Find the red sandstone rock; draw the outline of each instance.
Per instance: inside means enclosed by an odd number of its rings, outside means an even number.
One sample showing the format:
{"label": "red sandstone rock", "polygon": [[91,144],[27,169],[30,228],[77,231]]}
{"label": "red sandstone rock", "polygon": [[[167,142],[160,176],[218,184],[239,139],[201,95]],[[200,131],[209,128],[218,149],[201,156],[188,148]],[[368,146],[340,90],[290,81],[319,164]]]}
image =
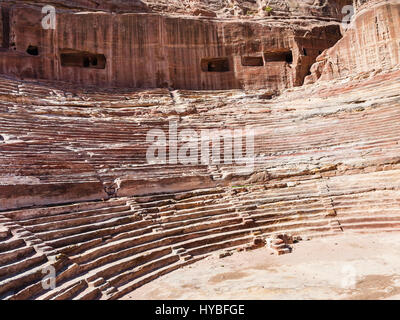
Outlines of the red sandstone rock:
{"label": "red sandstone rock", "polygon": [[211,188],[216,186],[216,183],[208,176],[185,176],[178,178],[172,178],[137,180],[133,177],[132,178],[126,177],[118,178],[116,182],[118,186],[117,191],[117,195],[120,196],[144,195],[148,194],[164,192],[178,192],[192,190],[196,188],[196,186],[201,185],[205,188]]}
{"label": "red sandstone rock", "polygon": [[[83,85],[134,87],[140,88],[167,87],[178,89],[225,89],[242,88],[247,89],[268,88],[274,90],[301,85],[311,66],[320,52],[330,47],[340,39],[339,25],[334,21],[316,20],[310,23],[303,19],[295,20],[266,20],[252,21],[186,17],[170,17],[153,13],[145,15],[136,13],[114,15],[108,12],[84,13],[61,10],[57,12],[57,30],[43,30],[41,23],[42,18],[41,7],[21,5],[2,6],[3,26],[4,51],[0,53],[0,73],[25,78],[36,78],[67,81]],[[202,9],[195,9],[196,13],[207,12]]]}
{"label": "red sandstone rock", "polygon": [[357,13],[352,24],[343,37],[334,47],[327,50],[321,56],[317,58],[317,62],[311,69],[311,75],[306,79],[306,83],[312,83],[318,80],[329,80],[354,76],[358,74],[365,74],[368,76],[375,71],[389,71],[396,67],[400,67],[400,34],[397,26],[400,26],[400,16],[399,11],[400,5],[399,1],[364,1],[363,6],[357,6]]}
{"label": "red sandstone rock", "polygon": [[10,235],[10,231],[7,227],[1,226],[0,227],[0,239],[5,239]]}
{"label": "red sandstone rock", "polygon": [[217,14],[214,12],[208,10],[200,9],[195,9],[192,14],[195,16],[213,17],[217,17]]}
{"label": "red sandstone rock", "polygon": [[103,185],[98,182],[81,182],[77,183],[54,183],[48,184],[44,183],[28,184],[0,185],[0,192],[1,196],[0,201],[0,210],[11,209],[35,205],[42,205],[72,202],[78,202],[84,200],[99,200],[107,198],[107,194],[104,192]]}

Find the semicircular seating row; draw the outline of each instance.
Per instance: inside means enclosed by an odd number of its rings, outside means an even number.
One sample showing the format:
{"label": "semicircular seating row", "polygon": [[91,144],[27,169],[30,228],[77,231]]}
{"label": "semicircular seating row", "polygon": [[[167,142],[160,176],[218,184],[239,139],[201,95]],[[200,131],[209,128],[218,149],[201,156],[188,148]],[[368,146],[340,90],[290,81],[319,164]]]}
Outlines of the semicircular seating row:
{"label": "semicircular seating row", "polygon": [[[181,116],[182,128],[221,128],[221,120],[227,128],[239,128],[249,124],[261,127],[255,139],[256,172],[268,172],[269,178],[263,181],[204,189],[200,185],[189,191],[125,197],[0,211],[0,297],[4,299],[117,299],[157,277],[220,251],[248,248],[256,239],[282,233],[303,236],[325,236],[345,231],[363,232],[384,231],[398,231],[400,226],[400,166],[398,137],[400,133],[398,87],[387,85],[383,102],[360,110],[360,102],[348,103],[353,97],[325,106],[327,100],[321,99],[320,104],[301,106],[290,111],[284,101],[268,104],[256,95],[243,102],[243,91],[203,93],[182,91],[179,98],[187,104],[196,104],[197,112],[188,116]],[[179,165],[159,166],[145,164],[145,133],[152,128],[161,128],[168,132],[169,110],[175,105],[168,90],[122,92],[116,96],[111,93],[81,93],[76,96],[53,86],[26,83],[0,78],[0,134],[5,138],[0,143],[0,179],[37,179],[38,183],[98,181],[111,184],[114,179],[128,174],[145,179],[153,177],[180,177],[191,170],[198,175],[210,176],[209,167],[200,165],[188,167]],[[56,273],[56,287],[50,290],[44,289],[42,281],[47,266],[54,266]],[[366,96],[376,82],[357,90],[359,96]],[[221,165],[219,171],[226,174],[235,167]]]}

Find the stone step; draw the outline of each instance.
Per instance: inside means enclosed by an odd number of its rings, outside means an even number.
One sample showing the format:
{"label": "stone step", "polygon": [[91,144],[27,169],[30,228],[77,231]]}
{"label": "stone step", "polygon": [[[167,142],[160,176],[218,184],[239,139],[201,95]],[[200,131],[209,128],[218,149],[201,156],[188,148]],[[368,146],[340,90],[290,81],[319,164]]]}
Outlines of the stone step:
{"label": "stone step", "polygon": [[214,223],[218,221],[220,221],[221,225],[228,224],[230,220],[233,223],[238,223],[242,221],[242,217],[236,213],[232,213],[230,214],[223,214],[215,216],[208,216],[203,218],[199,218],[190,220],[183,220],[175,222],[167,223],[163,224],[162,226],[164,230],[179,228],[185,227],[185,229],[192,228],[190,227],[195,228],[200,225],[203,224],[207,225],[209,223]]}
{"label": "stone step", "polygon": [[169,254],[172,252],[171,248],[166,247],[168,248],[164,248],[147,251],[139,254],[108,263],[98,268],[98,270],[91,270],[87,277],[88,281],[92,281],[97,278],[101,277],[107,280],[116,274],[119,274],[130,268],[143,264],[147,262],[161,257]]}
{"label": "stone step", "polygon": [[78,284],[73,285],[64,291],[53,298],[53,300],[68,300],[73,298],[83,291],[88,288],[88,285],[86,281],[82,280],[77,283]]}
{"label": "stone step", "polygon": [[345,216],[341,215],[339,220],[341,224],[345,224],[364,223],[371,223],[375,222],[382,223],[391,223],[395,224],[400,222],[400,214],[398,215],[395,214],[391,215],[386,214],[379,216],[375,216],[358,214],[356,215]]}
{"label": "stone step", "polygon": [[6,265],[2,265],[0,268],[0,279],[6,279],[15,275],[19,273],[22,273],[29,269],[35,268],[36,267],[46,262],[47,260],[46,256],[43,254],[35,254],[29,257],[26,257],[22,260],[14,262],[11,263]]}
{"label": "stone step", "polygon": [[145,284],[150,282],[162,276],[187,265],[192,264],[204,258],[205,257],[196,257],[198,258],[183,262],[179,261],[168,265],[163,268],[160,268],[141,277],[135,279],[122,285],[118,288],[118,292],[117,292],[110,296],[110,300],[115,300],[120,298]]}
{"label": "stone step", "polygon": [[[39,296],[44,294],[50,290],[53,292],[53,296],[57,295],[55,294],[51,288],[49,289],[45,289],[41,281],[26,285],[23,289],[14,294],[11,299],[14,300],[22,300],[35,299]],[[52,267],[54,267],[56,273],[56,277],[55,282],[56,286],[66,278],[64,277],[69,277],[77,274],[79,267],[75,264],[70,264],[68,260],[59,260],[52,264]],[[48,275],[47,269],[46,272],[40,276],[44,279],[44,276]]]}
{"label": "stone step", "polygon": [[[137,239],[121,241],[118,243],[111,243],[107,245],[103,249],[99,248],[94,248],[91,254],[77,257],[80,264],[81,262],[82,271],[84,270],[88,271],[114,261],[119,264],[120,259],[144,252],[144,253],[161,247],[170,244],[178,242],[180,237],[184,240],[183,236],[177,237],[174,241],[174,237],[166,238],[162,237],[162,235],[153,235],[154,239],[161,239],[148,243],[142,239],[141,240],[144,244],[137,246]],[[189,234],[187,238],[199,237],[205,235],[201,233],[197,235]],[[204,233],[208,235],[216,231],[211,230]],[[82,264],[82,261],[87,261],[86,264]],[[136,245],[136,247],[128,247],[132,245]],[[109,247],[106,252],[105,250],[107,246]]]}
{"label": "stone step", "polygon": [[309,217],[316,217],[326,215],[327,211],[323,207],[319,207],[319,208],[307,210],[298,210],[297,208],[293,208],[290,210],[277,211],[272,213],[266,212],[262,209],[257,209],[249,213],[249,216],[253,219],[257,221],[268,221],[273,220],[278,221],[281,219],[293,218],[294,219],[301,219]]}
{"label": "stone step", "polygon": [[203,206],[190,209],[174,210],[163,211],[159,213],[159,217],[162,219],[167,219],[170,217],[191,214],[196,214],[196,213],[200,214],[204,212],[204,211],[209,212],[209,211],[220,210],[229,209],[233,206],[229,203],[226,203],[226,201],[223,203],[217,203],[213,200],[209,200],[211,201],[204,202]]}
{"label": "stone step", "polygon": [[[100,298],[102,294],[99,288],[90,288],[89,286],[89,288],[85,290],[78,295],[73,298],[73,300],[94,300]],[[112,289],[111,287],[110,289]]]}
{"label": "stone step", "polygon": [[[19,271],[17,275],[9,273],[7,273],[7,278],[0,281],[0,297],[8,292],[10,292],[13,294],[35,282],[40,281],[45,276],[42,272],[43,268],[47,265],[43,264],[42,265],[36,266],[32,265],[32,268],[24,271]],[[44,259],[43,262],[44,263],[48,260]]]}
{"label": "stone step", "polygon": [[[131,257],[137,255],[144,254],[148,251],[161,248],[169,241],[162,239],[161,240],[136,246],[130,247],[124,249],[116,250],[110,253],[110,251],[106,254],[99,255],[99,252],[96,252],[97,256],[96,258],[93,257],[85,263],[80,264],[83,270],[86,271],[92,270],[99,267],[109,264],[113,262],[117,262],[123,259]],[[87,259],[89,257],[84,257]]]}
{"label": "stone step", "polygon": [[189,250],[187,250],[187,254],[191,256],[195,256],[207,254],[211,252],[220,250],[224,249],[233,248],[250,243],[254,238],[251,232],[243,232],[245,233],[236,234],[236,237],[230,236],[232,237],[226,237],[230,240],[215,242],[207,243],[206,245],[200,246],[196,248],[192,248]]}
{"label": "stone step", "polygon": [[241,227],[241,219],[222,220],[217,220],[181,228],[171,229],[162,233],[157,233],[141,235],[130,238],[125,238],[117,239],[97,248],[94,248],[75,258],[74,259],[79,263],[87,262],[91,260],[112,252],[128,249],[132,250],[136,250],[140,248],[140,246],[145,246],[148,248],[154,248],[154,246],[159,246],[163,243],[178,243],[186,239],[201,237],[213,233],[223,232],[225,230],[236,229]]}
{"label": "stone step", "polygon": [[391,228],[398,229],[400,226],[400,221],[398,222],[388,222],[372,221],[374,222],[369,222],[349,223],[341,223],[341,227],[342,227],[344,231],[358,229],[380,229],[378,228],[386,229]]}
{"label": "stone step", "polygon": [[33,255],[33,254],[37,252],[31,247],[20,247],[22,248],[14,249],[1,253],[0,256],[0,265],[7,265],[13,263],[17,261]]}
{"label": "stone step", "polygon": [[136,229],[137,223],[129,223],[124,225],[120,225],[112,227],[83,233],[65,237],[60,238],[46,242],[53,248],[58,248],[68,246],[79,244],[80,242],[87,241],[95,239],[103,239],[103,237],[107,237],[116,235],[127,231]]}
{"label": "stone step", "polygon": [[[106,236],[110,234],[117,233],[117,228],[124,229],[129,229],[129,227],[134,228],[134,223],[139,221],[140,218],[133,216],[129,216],[131,217],[113,218],[106,221],[98,223],[76,227],[46,232],[37,233],[36,236],[41,239],[47,242],[50,246],[55,247],[59,246],[60,243],[70,244],[74,243],[72,239],[86,239],[86,240],[95,238],[97,234],[98,235]],[[69,242],[65,239],[71,239],[71,242],[67,243]],[[91,238],[90,235],[95,235]]]}
{"label": "stone step", "polygon": [[297,220],[288,220],[288,221],[277,224],[271,223],[266,224],[262,223],[256,223],[257,227],[261,227],[265,230],[270,230],[267,232],[273,232],[281,230],[282,234],[293,229],[305,228],[326,227],[331,227],[328,219],[321,217],[312,219],[314,218],[311,217],[310,219],[305,221]]}
{"label": "stone step", "polygon": [[110,219],[128,216],[132,216],[134,215],[132,211],[128,210],[129,211],[123,211],[92,216],[88,217],[76,218],[54,222],[50,222],[41,224],[37,224],[33,226],[29,226],[25,225],[25,229],[32,232],[37,233],[55,230],[59,231],[70,228],[75,227],[82,227],[90,224],[97,223],[110,220]]}
{"label": "stone step", "polygon": [[4,213],[5,216],[17,221],[24,222],[22,221],[27,220],[36,221],[33,219],[38,219],[39,223],[41,218],[48,219],[52,216],[58,216],[58,218],[64,214],[70,214],[88,211],[103,210],[101,209],[107,210],[111,207],[115,207],[122,206],[126,205],[126,200],[122,199],[123,200],[110,200],[105,202],[101,201],[85,202],[75,204],[56,206],[43,207],[39,208],[17,210]]}
{"label": "stone step", "polygon": [[172,254],[150,262],[137,267],[113,277],[108,280],[111,285],[117,288],[124,284],[149,273],[155,270],[166,266],[174,263],[180,260],[179,255]]}
{"label": "stone step", "polygon": [[204,210],[192,213],[182,214],[181,212],[177,212],[174,216],[162,217],[158,218],[158,222],[163,224],[165,225],[172,222],[182,221],[186,221],[190,219],[193,219],[205,217],[212,217],[229,213],[235,212],[235,208],[228,206],[227,206],[223,208],[219,208],[215,209],[213,208],[209,210]]}
{"label": "stone step", "polygon": [[3,241],[0,242],[0,253],[8,251],[17,249],[25,246],[25,243],[23,239],[13,237],[13,238]]}
{"label": "stone step", "polygon": [[66,213],[54,215],[47,216],[39,218],[28,219],[22,220],[18,220],[18,223],[22,226],[29,226],[44,225],[49,226],[52,221],[56,226],[57,224],[55,222],[67,223],[71,220],[79,218],[89,217],[108,214],[120,212],[125,212],[130,210],[130,206],[125,205],[121,206],[117,206],[95,209],[96,210],[80,211],[73,213]]}

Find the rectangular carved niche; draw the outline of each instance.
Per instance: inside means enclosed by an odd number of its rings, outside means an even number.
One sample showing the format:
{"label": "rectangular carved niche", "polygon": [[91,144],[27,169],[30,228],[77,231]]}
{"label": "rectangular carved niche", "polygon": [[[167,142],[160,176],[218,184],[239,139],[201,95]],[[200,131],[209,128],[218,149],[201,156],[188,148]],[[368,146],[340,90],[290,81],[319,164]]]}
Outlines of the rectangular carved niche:
{"label": "rectangular carved niche", "polygon": [[255,56],[253,57],[249,56],[245,56],[241,58],[242,67],[243,66],[264,66],[264,64],[263,57],[259,56]]}
{"label": "rectangular carved niche", "polygon": [[266,63],[271,62],[286,62],[290,64],[293,63],[293,55],[291,50],[289,49],[285,49],[283,50],[278,50],[266,52],[264,52],[264,56]]}
{"label": "rectangular carved niche", "polygon": [[102,54],[96,54],[82,51],[68,50],[61,50],[60,58],[62,67],[73,67],[88,68],[101,69],[105,69],[106,65],[106,57]]}
{"label": "rectangular carved niche", "polygon": [[201,68],[203,72],[226,72],[230,71],[230,67],[228,58],[205,58],[201,60]]}

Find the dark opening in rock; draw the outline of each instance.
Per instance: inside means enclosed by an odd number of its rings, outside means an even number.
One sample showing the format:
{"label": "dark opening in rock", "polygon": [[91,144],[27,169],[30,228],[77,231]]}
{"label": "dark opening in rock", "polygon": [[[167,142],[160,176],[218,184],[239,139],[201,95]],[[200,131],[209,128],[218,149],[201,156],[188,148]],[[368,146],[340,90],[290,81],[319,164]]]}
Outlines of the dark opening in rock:
{"label": "dark opening in rock", "polygon": [[309,55],[307,53],[307,49],[305,48],[303,48],[303,52],[304,56],[305,56]]}
{"label": "dark opening in rock", "polygon": [[225,72],[230,71],[229,62],[228,58],[214,58],[210,59],[202,59],[201,62],[201,67],[202,71],[207,72]]}
{"label": "dark opening in rock", "polygon": [[39,54],[39,50],[37,46],[32,46],[30,45],[27,49],[27,53],[34,56],[38,56]]}
{"label": "dark opening in rock", "polygon": [[242,57],[241,62],[243,67],[244,66],[263,66],[264,64],[263,58],[261,57]]}
{"label": "dark opening in rock", "polygon": [[7,7],[3,7],[1,8],[2,34],[2,48],[9,48],[10,46],[10,9]]}
{"label": "dark opening in rock", "polygon": [[264,53],[264,57],[266,62],[286,62],[290,64],[293,63],[293,55],[291,50],[278,50],[280,51],[276,51],[266,52]]}
{"label": "dark opening in rock", "polygon": [[60,54],[61,65],[64,67],[77,67],[86,68],[105,69],[106,63],[106,57],[102,54],[94,54],[86,52],[75,51],[69,50],[65,50]]}

